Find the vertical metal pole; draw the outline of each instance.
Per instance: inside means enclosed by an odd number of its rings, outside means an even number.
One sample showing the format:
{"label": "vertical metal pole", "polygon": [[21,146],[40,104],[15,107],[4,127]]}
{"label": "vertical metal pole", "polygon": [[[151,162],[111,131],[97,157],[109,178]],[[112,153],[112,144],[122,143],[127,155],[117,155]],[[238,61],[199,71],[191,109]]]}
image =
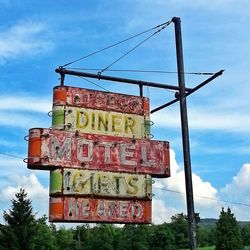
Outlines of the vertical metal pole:
{"label": "vertical metal pole", "polygon": [[61,73],[60,76],[61,74],[61,79],[60,80],[61,86],[64,86],[65,74]]}
{"label": "vertical metal pole", "polygon": [[143,97],[143,86],[141,82],[139,82],[139,89],[140,97]]}
{"label": "vertical metal pole", "polygon": [[196,226],[194,208],[193,194],[192,177],[191,163],[190,152],[189,138],[188,121],[186,100],[185,83],[184,70],[183,53],[182,44],[181,25],[181,21],[179,17],[175,17],[171,20],[175,23],[175,34],[176,48],[177,62],[178,80],[180,89],[179,94],[180,105],[181,121],[182,135],[183,149],[184,165],[185,175],[186,191],[187,211],[188,215],[189,235],[189,244],[191,250],[196,250]]}

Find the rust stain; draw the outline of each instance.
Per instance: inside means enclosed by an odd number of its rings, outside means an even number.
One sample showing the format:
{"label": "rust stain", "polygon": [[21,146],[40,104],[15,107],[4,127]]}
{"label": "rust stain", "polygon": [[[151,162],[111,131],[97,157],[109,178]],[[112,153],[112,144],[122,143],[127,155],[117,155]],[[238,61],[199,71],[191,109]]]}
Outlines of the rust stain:
{"label": "rust stain", "polygon": [[[40,156],[36,155],[33,160],[32,155],[28,156],[31,160],[28,163],[28,168],[35,169],[49,169],[66,167],[105,171],[136,173],[143,173],[152,175],[154,177],[170,177],[169,142],[144,139],[134,139],[102,135],[96,135],[77,132],[63,131],[52,129],[44,129],[40,129],[40,137],[36,138],[40,141]],[[31,128],[30,133],[34,132]],[[29,147],[32,147],[32,143]]]}
{"label": "rust stain", "polygon": [[62,195],[93,196],[110,197],[123,198],[152,199],[152,179],[150,175],[142,174],[132,174],[113,172],[108,172],[92,170],[88,170],[74,169],[65,168],[60,171],[58,170],[51,171],[50,178],[50,195],[53,196]]}
{"label": "rust stain", "polygon": [[152,136],[149,129],[153,124],[150,120],[150,104],[149,99],[144,97],[65,86],[56,86],[53,92],[52,129],[38,128],[29,129],[29,140],[27,166],[32,169],[50,170],[50,190],[49,221],[54,222],[92,222],[123,223],[151,223],[152,177],[164,178],[170,176],[169,142],[165,141],[150,140]]}
{"label": "rust stain", "polygon": [[[137,200],[130,200],[108,199],[87,198],[69,197],[62,197],[63,201],[63,216],[64,217],[60,218],[54,215],[52,210],[50,210],[49,218],[51,222],[94,222],[129,223],[151,223],[151,201]],[[50,198],[50,202],[53,202],[53,198]]]}
{"label": "rust stain", "polygon": [[95,109],[133,114],[144,115],[149,115],[149,99],[145,97],[121,94],[109,92],[91,90],[89,89],[79,88],[67,86],[56,86],[53,91],[53,104],[56,105],[74,106],[75,107]]}
{"label": "rust stain", "polygon": [[148,138],[150,134],[148,123],[150,125],[149,116],[145,116],[133,114],[128,114],[116,112],[107,111],[91,109],[71,107],[67,106],[54,106],[52,114],[52,127],[55,129],[61,129],[69,131],[78,131],[86,133],[98,134],[134,138]]}

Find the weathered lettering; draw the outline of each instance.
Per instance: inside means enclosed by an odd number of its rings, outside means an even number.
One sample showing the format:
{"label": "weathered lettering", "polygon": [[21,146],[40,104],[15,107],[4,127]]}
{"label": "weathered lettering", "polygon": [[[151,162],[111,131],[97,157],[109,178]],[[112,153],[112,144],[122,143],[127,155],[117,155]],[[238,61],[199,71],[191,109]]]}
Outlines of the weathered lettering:
{"label": "weathered lettering", "polygon": [[49,219],[52,222],[62,221],[75,222],[104,222],[127,223],[151,223],[151,201],[137,200],[102,199],[92,198],[79,198],[65,197],[60,199],[56,198],[50,198],[50,202]]}
{"label": "weathered lettering", "polygon": [[[145,173],[150,174],[154,177],[167,177],[170,175],[169,162],[169,149],[168,142],[143,139],[132,139],[120,137],[97,135],[83,133],[66,131],[62,131],[50,129],[40,129],[40,133],[38,133],[37,138],[32,138],[29,143],[30,154],[35,156],[29,158],[28,167],[36,169],[45,169],[64,168],[64,167],[111,171],[117,172],[138,173]],[[39,147],[38,154],[36,153],[33,154],[32,147]]]}
{"label": "weathered lettering", "polygon": [[151,199],[152,193],[152,180],[150,175],[142,174],[129,174],[125,173],[109,172],[90,170],[86,170],[70,169],[66,168],[62,170],[57,170],[51,171],[50,180],[51,184],[50,187],[50,195],[77,195],[86,196],[90,195],[114,197],[129,198],[135,197],[139,199]]}
{"label": "weathered lettering", "polygon": [[145,97],[135,96],[108,92],[98,91],[80,88],[65,86],[58,86],[54,88],[53,97],[53,105],[65,105],[78,107],[95,109],[106,110],[125,113],[143,115],[149,115],[149,99]]}
{"label": "weathered lettering", "polygon": [[59,106],[54,106],[52,113],[52,127],[58,129],[63,129],[69,131],[77,131],[87,133],[91,133],[105,135],[119,136],[131,138],[149,138],[150,136],[149,116],[145,116],[133,114],[128,114],[98,110],[82,108]]}

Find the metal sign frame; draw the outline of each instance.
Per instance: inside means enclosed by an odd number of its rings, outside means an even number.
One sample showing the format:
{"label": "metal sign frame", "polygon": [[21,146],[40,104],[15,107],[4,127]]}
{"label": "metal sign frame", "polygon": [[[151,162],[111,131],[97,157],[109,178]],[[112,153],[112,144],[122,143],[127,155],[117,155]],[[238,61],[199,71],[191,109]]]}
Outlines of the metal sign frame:
{"label": "metal sign frame", "polygon": [[151,113],[155,112],[172,104],[178,101],[180,102],[180,113],[182,134],[183,150],[184,166],[185,172],[186,194],[188,221],[189,229],[190,249],[196,249],[196,226],[194,209],[193,192],[192,176],[191,163],[190,151],[189,138],[188,121],[186,99],[187,96],[193,93],[222,74],[224,70],[219,71],[209,78],[195,87],[191,89],[185,87],[184,66],[182,43],[181,26],[181,21],[179,17],[173,17],[172,20],[175,26],[175,32],[176,54],[177,60],[178,82],[178,86],[173,86],[171,85],[145,81],[129,79],[116,77],[99,74],[94,74],[83,72],[79,72],[66,69],[62,67],[57,68],[55,71],[61,75],[61,84],[63,87],[64,83],[65,75],[71,75],[90,78],[95,78],[101,80],[105,80],[139,85],[140,95],[141,97],[143,94],[143,86],[153,87],[167,89],[176,90],[176,98],[173,100],[151,111]]}

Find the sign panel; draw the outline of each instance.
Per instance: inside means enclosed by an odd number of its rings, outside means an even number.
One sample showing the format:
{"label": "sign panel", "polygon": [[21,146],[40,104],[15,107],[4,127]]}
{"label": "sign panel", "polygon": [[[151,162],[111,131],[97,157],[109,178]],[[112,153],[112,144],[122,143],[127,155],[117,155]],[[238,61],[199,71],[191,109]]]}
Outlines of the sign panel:
{"label": "sign panel", "polygon": [[53,105],[73,106],[83,108],[95,109],[109,111],[149,116],[149,99],[144,97],[135,96],[108,92],[98,91],[86,89],[67,86],[58,86],[54,88],[53,95]]}
{"label": "sign panel", "polygon": [[150,175],[117,173],[113,172],[108,172],[88,170],[72,169],[65,168],[62,170],[58,169],[50,172],[50,196],[61,195],[98,196],[114,197],[119,198],[128,198],[151,199],[152,197],[152,180]]}
{"label": "sign panel", "polygon": [[77,131],[87,133],[99,134],[133,138],[150,138],[150,121],[143,116],[132,114],[128,114],[98,110],[81,108],[70,107],[66,106],[54,106],[52,113],[52,127],[56,129],[61,129],[69,131]]}
{"label": "sign panel", "polygon": [[61,198],[50,197],[49,220],[51,222],[96,222],[119,223],[151,223],[151,201],[139,200],[129,200],[109,199],[89,198],[67,197],[59,197]]}
{"label": "sign panel", "polygon": [[170,176],[169,142],[163,141],[149,140],[153,137],[150,132],[151,125],[149,99],[144,97],[106,92],[66,86],[56,86],[53,92],[52,129],[36,128],[30,129],[29,134],[28,156],[27,160],[28,168],[33,169],[50,170],[50,192],[49,221],[53,222],[128,223],[151,223],[152,177],[164,178]]}
{"label": "sign panel", "polygon": [[117,172],[138,173],[143,173],[150,174],[154,177],[169,177],[170,173],[169,146],[168,142],[143,139],[134,139],[101,135],[97,135],[51,129],[34,128],[29,130],[29,141],[28,164],[28,168],[33,169],[52,169],[65,167]]}

